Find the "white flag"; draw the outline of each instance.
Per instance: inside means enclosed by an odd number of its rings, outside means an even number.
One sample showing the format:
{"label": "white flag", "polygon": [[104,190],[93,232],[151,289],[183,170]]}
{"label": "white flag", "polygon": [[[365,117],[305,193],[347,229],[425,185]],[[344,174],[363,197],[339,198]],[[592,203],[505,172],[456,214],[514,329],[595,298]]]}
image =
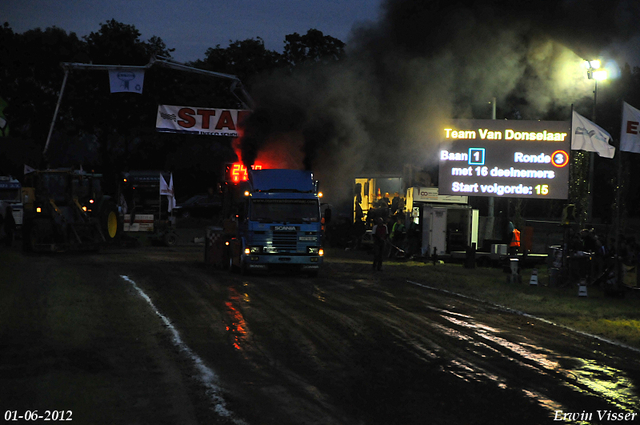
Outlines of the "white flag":
{"label": "white flag", "polygon": [[640,110],[637,109],[625,102],[623,104],[623,110],[621,134],[620,139],[620,151],[640,153]]}
{"label": "white flag", "polygon": [[24,165],[24,175],[35,172],[36,170],[33,168],[25,164]]}
{"label": "white flag", "polygon": [[167,185],[166,181],[160,173],[160,195],[164,195],[168,196],[168,212],[171,212],[174,207],[175,209],[176,203],[173,185],[173,174],[170,175],[170,183]]}
{"label": "white flag", "polygon": [[109,70],[110,89],[111,93],[124,92],[130,92],[142,94],[144,79],[144,70]]}
{"label": "white flag", "polygon": [[610,134],[596,124],[573,111],[572,124],[572,135],[571,150],[583,150],[591,152],[597,152],[600,157],[613,158],[615,153],[615,147],[608,144],[611,139]]}

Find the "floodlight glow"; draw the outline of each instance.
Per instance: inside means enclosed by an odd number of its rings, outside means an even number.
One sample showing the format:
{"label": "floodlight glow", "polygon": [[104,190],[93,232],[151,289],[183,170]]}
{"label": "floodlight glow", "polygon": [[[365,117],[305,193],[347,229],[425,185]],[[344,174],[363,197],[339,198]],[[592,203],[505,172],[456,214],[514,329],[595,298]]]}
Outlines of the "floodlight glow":
{"label": "floodlight glow", "polygon": [[602,69],[598,69],[593,71],[593,79],[600,81],[605,80],[608,78],[608,74],[607,70]]}
{"label": "floodlight glow", "polygon": [[600,60],[593,60],[591,61],[584,61],[583,63],[585,67],[585,68],[594,70],[600,68],[601,64]]}

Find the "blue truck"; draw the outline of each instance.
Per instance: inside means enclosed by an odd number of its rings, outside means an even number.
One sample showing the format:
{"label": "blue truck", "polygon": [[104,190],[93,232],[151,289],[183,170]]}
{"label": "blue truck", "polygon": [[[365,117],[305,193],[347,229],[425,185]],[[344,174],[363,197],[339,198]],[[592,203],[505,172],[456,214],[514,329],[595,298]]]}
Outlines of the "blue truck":
{"label": "blue truck", "polygon": [[255,270],[284,269],[295,269],[316,276],[323,262],[322,233],[322,219],[320,209],[320,193],[312,172],[307,171],[282,169],[248,170],[248,180],[234,186],[232,205],[233,228],[227,241],[228,245],[229,266],[233,270],[239,270],[244,273]]}

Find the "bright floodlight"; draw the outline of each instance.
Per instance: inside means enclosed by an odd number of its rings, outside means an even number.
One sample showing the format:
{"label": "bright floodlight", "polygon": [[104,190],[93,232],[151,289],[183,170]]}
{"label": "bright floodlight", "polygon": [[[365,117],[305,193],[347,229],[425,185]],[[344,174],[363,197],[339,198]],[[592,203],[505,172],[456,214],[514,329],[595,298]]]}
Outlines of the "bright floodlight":
{"label": "bright floodlight", "polygon": [[608,77],[608,72],[605,70],[603,69],[593,70],[593,77],[594,79],[599,81],[606,80]]}
{"label": "bright floodlight", "polygon": [[600,68],[601,64],[602,63],[598,60],[594,60],[590,61],[584,61],[584,64],[585,68],[590,69],[596,69]]}

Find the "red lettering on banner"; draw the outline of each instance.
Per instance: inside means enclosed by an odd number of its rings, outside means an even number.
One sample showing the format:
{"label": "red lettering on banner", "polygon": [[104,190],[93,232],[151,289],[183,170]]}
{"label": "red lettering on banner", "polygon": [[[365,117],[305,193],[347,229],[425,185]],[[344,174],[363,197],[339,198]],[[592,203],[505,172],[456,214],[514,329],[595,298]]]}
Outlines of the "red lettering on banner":
{"label": "red lettering on banner", "polygon": [[202,116],[202,129],[209,129],[210,127],[210,118],[211,116],[215,116],[216,112],[215,110],[203,109],[198,109],[197,114],[198,112],[198,115]]}
{"label": "red lettering on banner", "polygon": [[193,127],[196,123],[195,117],[192,116],[196,113],[193,109],[189,108],[181,108],[178,112],[178,116],[184,121],[179,121],[177,122],[180,126],[185,128],[189,128]]}
{"label": "red lettering on banner", "polygon": [[230,130],[235,130],[236,128],[231,115],[230,111],[224,109],[221,113],[220,117],[217,124],[215,128],[216,130],[220,130],[225,127],[229,129]]}
{"label": "red lettering on banner", "polygon": [[640,123],[638,122],[631,121],[627,121],[627,127],[626,132],[629,134],[638,134],[638,132],[637,128]]}

